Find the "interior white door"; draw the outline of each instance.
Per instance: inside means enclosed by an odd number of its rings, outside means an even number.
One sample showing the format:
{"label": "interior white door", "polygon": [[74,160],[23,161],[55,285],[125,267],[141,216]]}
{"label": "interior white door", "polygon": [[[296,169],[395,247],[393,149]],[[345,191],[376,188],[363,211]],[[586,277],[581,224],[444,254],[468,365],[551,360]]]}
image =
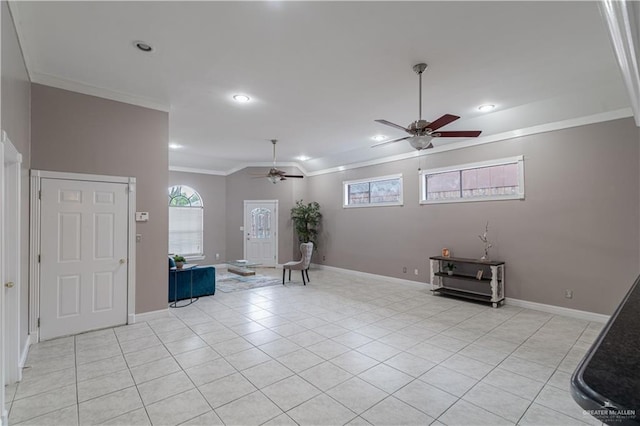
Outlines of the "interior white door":
{"label": "interior white door", "polygon": [[[5,407],[5,324],[4,315],[0,314],[0,403],[0,424],[4,425],[7,424],[7,411]],[[5,208],[4,195],[4,143],[0,142],[0,201],[3,201],[0,204],[0,241],[4,241],[4,212]],[[0,244],[0,283],[4,284],[6,278],[4,264],[4,251],[3,244]],[[5,311],[5,299],[4,290],[0,294],[0,309],[3,314]]]}
{"label": "interior white door", "polygon": [[3,166],[3,186],[2,207],[3,211],[1,215],[4,227],[3,236],[0,240],[4,251],[3,257],[4,261],[2,269],[4,274],[2,281],[4,285],[4,324],[4,350],[5,384],[12,384],[21,380],[20,355],[20,295],[22,286],[21,273],[21,250],[20,246],[21,216],[21,198],[20,193],[21,165],[22,157],[3,131],[2,140],[4,153]]}
{"label": "interior white door", "polygon": [[253,201],[245,200],[244,205],[244,258],[250,262],[254,262],[259,263],[265,266],[275,266],[277,262],[277,246],[278,200],[265,200]]}
{"label": "interior white door", "polygon": [[127,221],[128,201],[126,184],[55,179],[41,179],[41,223],[40,340],[123,324],[127,322],[127,254],[128,238]]}

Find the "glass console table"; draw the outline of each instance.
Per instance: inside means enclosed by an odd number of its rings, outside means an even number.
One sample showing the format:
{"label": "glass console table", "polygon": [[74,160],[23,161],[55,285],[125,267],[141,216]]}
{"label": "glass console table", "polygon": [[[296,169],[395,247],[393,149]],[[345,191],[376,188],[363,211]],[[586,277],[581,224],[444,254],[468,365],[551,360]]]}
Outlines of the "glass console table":
{"label": "glass console table", "polygon": [[[174,273],[175,282],[174,289],[174,301],[168,305],[173,308],[179,308],[188,306],[192,304],[197,301],[200,297],[193,297],[193,270],[197,265],[194,264],[190,265],[185,265],[179,269],[175,267],[170,267],[170,273]],[[190,285],[190,295],[189,302],[178,306],[178,300],[177,296],[179,283],[178,277],[178,273],[187,273],[188,271],[190,275],[189,279]],[[182,299],[185,301],[188,299]]]}

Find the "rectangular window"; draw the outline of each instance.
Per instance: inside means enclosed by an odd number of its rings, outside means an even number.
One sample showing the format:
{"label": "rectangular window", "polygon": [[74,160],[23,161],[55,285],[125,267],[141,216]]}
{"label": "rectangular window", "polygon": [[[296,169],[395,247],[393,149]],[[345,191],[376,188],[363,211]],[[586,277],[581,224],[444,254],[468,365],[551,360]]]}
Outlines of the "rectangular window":
{"label": "rectangular window", "polygon": [[343,207],[395,206],[403,204],[402,174],[342,182],[343,183],[344,194],[343,201]]}
{"label": "rectangular window", "polygon": [[473,163],[443,168],[420,171],[420,204],[480,201],[519,199],[524,199],[524,164],[523,156],[514,157],[477,163]]}
{"label": "rectangular window", "polygon": [[183,207],[171,206],[169,209],[169,253],[179,254],[183,256],[199,256],[203,255],[203,207]]}

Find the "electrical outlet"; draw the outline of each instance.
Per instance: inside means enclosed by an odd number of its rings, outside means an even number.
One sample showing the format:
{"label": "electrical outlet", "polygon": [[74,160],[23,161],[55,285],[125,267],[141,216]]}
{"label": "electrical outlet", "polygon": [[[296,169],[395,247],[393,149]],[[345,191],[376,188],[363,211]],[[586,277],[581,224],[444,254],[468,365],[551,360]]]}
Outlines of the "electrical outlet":
{"label": "electrical outlet", "polygon": [[326,257],[327,256],[323,255],[322,260],[325,261],[326,261]]}
{"label": "electrical outlet", "polygon": [[407,267],[403,267],[403,273],[407,273]]}
{"label": "electrical outlet", "polygon": [[215,254],[215,259],[218,260],[220,259],[220,254],[218,253]]}
{"label": "electrical outlet", "polygon": [[419,270],[418,269],[414,269],[414,273],[415,275],[419,275]]}
{"label": "electrical outlet", "polygon": [[568,289],[566,289],[565,292],[565,298],[572,299],[573,295],[573,291]]}

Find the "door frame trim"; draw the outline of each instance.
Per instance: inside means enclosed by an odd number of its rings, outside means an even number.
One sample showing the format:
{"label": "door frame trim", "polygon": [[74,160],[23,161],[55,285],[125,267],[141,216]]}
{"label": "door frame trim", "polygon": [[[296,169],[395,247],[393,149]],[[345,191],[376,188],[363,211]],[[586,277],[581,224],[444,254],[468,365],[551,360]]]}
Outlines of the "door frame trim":
{"label": "door frame trim", "polygon": [[274,223],[275,227],[275,249],[274,247],[275,253],[274,266],[278,266],[279,255],[278,251],[279,235],[279,200],[244,200],[243,207],[243,229],[242,233],[243,249],[243,258],[247,258],[247,251],[245,231],[244,227],[246,226],[246,209],[248,203],[275,203],[275,219]]}
{"label": "door frame trim", "polygon": [[29,299],[29,333],[35,336],[35,343],[40,341],[38,322],[40,314],[40,265],[38,258],[40,251],[40,235],[41,229],[40,225],[41,207],[39,195],[41,187],[41,179],[47,178],[52,179],[128,184],[128,201],[127,224],[128,234],[127,251],[127,325],[135,322],[136,265],[136,224],[135,220],[136,202],[136,177],[126,177],[62,172],[35,170],[30,170],[30,257],[29,261],[30,267],[29,288],[30,292]]}

